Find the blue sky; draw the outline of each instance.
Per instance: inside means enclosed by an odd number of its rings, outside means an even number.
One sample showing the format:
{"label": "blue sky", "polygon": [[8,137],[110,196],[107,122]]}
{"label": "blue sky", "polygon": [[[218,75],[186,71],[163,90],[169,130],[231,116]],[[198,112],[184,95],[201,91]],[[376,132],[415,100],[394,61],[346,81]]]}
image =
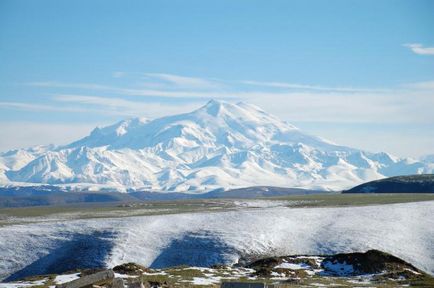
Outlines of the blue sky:
{"label": "blue sky", "polygon": [[0,5],[0,132],[0,150],[50,143],[62,144],[85,135],[96,125],[105,125],[124,118],[139,116],[152,118],[191,110],[202,105],[211,98],[250,102],[309,132],[342,144],[373,151],[386,151],[401,156],[418,156],[434,152],[434,1],[173,1],[45,1],[1,0]]}

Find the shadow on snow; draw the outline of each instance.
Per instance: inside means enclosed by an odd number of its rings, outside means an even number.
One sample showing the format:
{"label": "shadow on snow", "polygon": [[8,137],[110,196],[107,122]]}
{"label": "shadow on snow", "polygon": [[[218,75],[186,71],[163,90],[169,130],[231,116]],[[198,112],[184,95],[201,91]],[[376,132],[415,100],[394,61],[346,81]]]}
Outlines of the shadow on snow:
{"label": "shadow on snow", "polygon": [[161,254],[154,260],[150,267],[156,269],[161,268],[172,267],[182,265],[209,267],[216,264],[224,264],[230,262],[231,256],[234,256],[234,249],[222,242],[214,236],[209,234],[204,233],[202,234],[188,234],[183,236],[182,238],[173,240],[169,246],[163,250]]}
{"label": "shadow on snow", "polygon": [[60,240],[50,252],[50,253],[9,276],[5,281],[14,281],[26,277],[34,275],[51,274],[61,273],[80,268],[101,268],[105,267],[105,262],[106,258],[113,248],[113,239],[114,233],[109,231],[101,231],[90,234],[74,234],[66,240]]}

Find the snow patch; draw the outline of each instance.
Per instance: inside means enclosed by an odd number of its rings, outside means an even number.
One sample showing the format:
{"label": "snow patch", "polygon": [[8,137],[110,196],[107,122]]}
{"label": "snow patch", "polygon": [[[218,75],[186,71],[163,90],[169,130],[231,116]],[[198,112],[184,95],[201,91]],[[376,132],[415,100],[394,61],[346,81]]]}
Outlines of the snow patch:
{"label": "snow patch", "polygon": [[341,276],[347,276],[352,274],[353,272],[354,274],[354,269],[353,265],[349,264],[348,264],[344,261],[343,263],[326,261],[323,261],[322,264],[324,268],[328,271],[332,272],[334,274]]}
{"label": "snow patch", "polygon": [[275,269],[278,268],[285,269],[298,270],[302,270],[311,269],[311,266],[308,265],[304,263],[286,263],[284,262],[274,267]]}
{"label": "snow patch", "polygon": [[75,273],[73,274],[65,274],[56,276],[55,280],[54,278],[54,283],[59,284],[67,283],[77,279],[80,278],[80,273]]}

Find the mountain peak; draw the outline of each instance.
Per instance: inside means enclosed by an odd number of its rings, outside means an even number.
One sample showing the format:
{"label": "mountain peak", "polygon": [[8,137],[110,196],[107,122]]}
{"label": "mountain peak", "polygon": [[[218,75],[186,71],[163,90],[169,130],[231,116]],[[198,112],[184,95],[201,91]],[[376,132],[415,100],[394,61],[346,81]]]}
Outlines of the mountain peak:
{"label": "mountain peak", "polygon": [[203,107],[207,112],[209,114],[213,116],[217,116],[220,112],[222,109],[223,105],[227,105],[230,103],[224,103],[221,101],[219,101],[212,99]]}
{"label": "mountain peak", "polygon": [[188,113],[164,117],[148,121],[142,118],[135,118],[121,121],[112,125],[95,129],[89,136],[65,146],[46,151],[22,153],[13,153],[9,155],[0,155],[0,180],[9,183],[27,182],[48,184],[83,185],[105,185],[115,187],[167,191],[206,191],[212,189],[267,185],[294,187],[334,189],[342,189],[364,181],[400,174],[430,173],[434,167],[420,162],[408,162],[392,158],[383,153],[363,153],[359,150],[336,145],[314,136],[303,133],[302,131],[253,105],[242,102],[234,104],[223,101],[212,100],[197,110]]}
{"label": "mountain peak", "polygon": [[218,106],[222,105],[224,101],[213,99],[209,100],[205,105],[207,107]]}
{"label": "mountain peak", "polygon": [[275,124],[280,123],[284,123],[272,115],[267,113],[258,107],[254,105],[243,102],[239,102],[235,104],[225,101],[211,99],[207,104],[196,110],[200,115],[204,112],[209,115],[213,117],[232,119],[237,122],[239,121],[248,122],[256,122],[257,125],[260,125],[272,122]]}

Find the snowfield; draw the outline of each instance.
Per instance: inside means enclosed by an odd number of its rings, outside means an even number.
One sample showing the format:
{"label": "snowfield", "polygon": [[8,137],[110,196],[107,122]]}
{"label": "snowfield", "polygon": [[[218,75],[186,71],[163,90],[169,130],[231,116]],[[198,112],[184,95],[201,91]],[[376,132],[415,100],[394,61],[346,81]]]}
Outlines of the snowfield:
{"label": "snowfield", "polygon": [[263,257],[273,255],[316,254],[358,251],[378,249],[395,255],[434,275],[434,201],[425,202],[359,207],[331,208],[292,208],[278,207],[241,209],[237,211],[180,214],[103,219],[75,220],[67,220],[7,226],[0,227],[0,279],[15,279],[24,275],[67,271],[77,267],[113,266],[127,262],[134,262],[147,266],[158,268],[182,264],[197,266],[207,266],[218,263],[234,263],[243,257]]}

